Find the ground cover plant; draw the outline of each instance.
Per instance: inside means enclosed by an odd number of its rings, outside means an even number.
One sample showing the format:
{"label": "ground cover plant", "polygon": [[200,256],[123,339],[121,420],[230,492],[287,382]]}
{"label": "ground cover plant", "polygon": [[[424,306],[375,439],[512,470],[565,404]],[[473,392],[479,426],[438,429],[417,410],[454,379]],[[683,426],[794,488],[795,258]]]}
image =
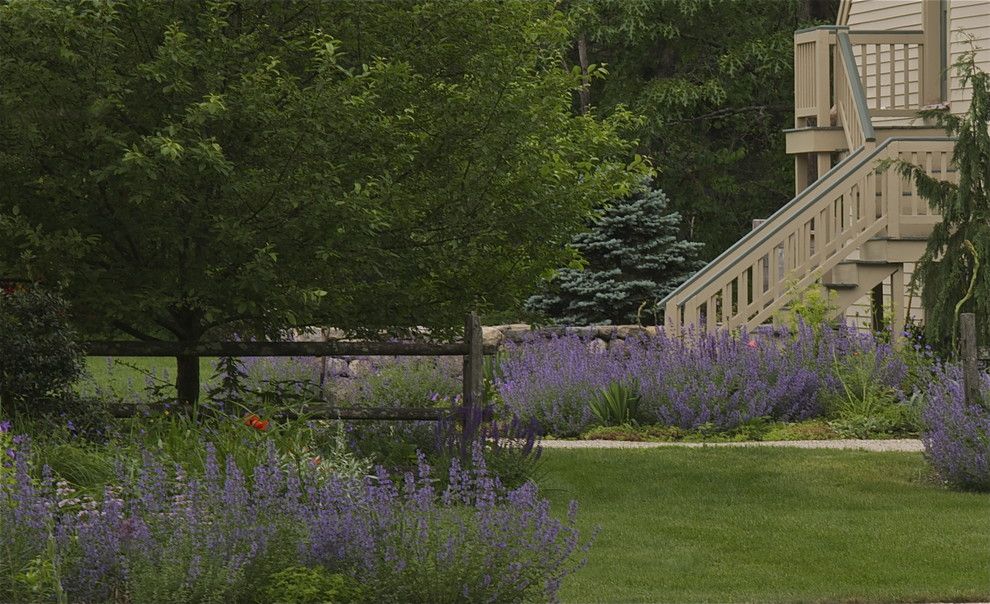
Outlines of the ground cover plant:
{"label": "ground cover plant", "polygon": [[547,450],[541,487],[561,512],[572,498],[581,502],[580,528],[602,527],[585,567],[568,580],[560,593],[564,602],[801,602],[986,601],[990,596],[990,518],[986,494],[951,492],[930,480],[922,454],[756,448],[668,448],[640,450]]}
{"label": "ground cover plant", "polygon": [[937,369],[936,378],[929,383],[925,392],[927,400],[923,413],[925,427],[923,438],[928,458],[939,478],[946,483],[959,489],[990,491],[990,375],[982,373],[981,399],[970,403],[965,400],[961,368],[954,365],[944,365]]}

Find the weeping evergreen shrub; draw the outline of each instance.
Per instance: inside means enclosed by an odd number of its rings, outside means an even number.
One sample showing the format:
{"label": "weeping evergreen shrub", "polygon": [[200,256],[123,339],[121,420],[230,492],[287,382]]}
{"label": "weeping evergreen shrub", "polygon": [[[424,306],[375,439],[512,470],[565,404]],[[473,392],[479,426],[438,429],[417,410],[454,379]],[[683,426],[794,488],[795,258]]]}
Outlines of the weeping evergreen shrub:
{"label": "weeping evergreen shrub", "polygon": [[944,128],[948,135],[957,138],[951,164],[959,172],[959,184],[931,178],[922,167],[904,161],[888,162],[881,169],[893,165],[902,176],[913,180],[921,197],[926,199],[932,209],[942,215],[942,221],[934,227],[913,277],[913,286],[921,286],[921,299],[925,313],[925,336],[930,341],[954,352],[960,311],[976,313],[981,344],[990,343],[990,130],[990,76],[979,69],[975,60],[975,50],[964,54],[954,65],[964,85],[972,87],[972,101],[967,113],[960,116],[941,110],[922,111],[922,115]]}

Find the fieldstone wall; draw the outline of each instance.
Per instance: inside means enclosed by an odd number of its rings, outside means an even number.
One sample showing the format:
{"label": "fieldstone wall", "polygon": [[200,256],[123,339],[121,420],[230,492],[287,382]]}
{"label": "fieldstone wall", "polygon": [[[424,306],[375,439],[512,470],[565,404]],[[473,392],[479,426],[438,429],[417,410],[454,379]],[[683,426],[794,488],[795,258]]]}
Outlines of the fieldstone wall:
{"label": "fieldstone wall", "polygon": [[559,326],[534,328],[526,324],[509,324],[511,325],[483,326],[483,333],[484,343],[500,346],[507,342],[519,343],[527,339],[535,337],[548,337],[568,335],[576,335],[585,339],[592,350],[605,350],[617,345],[621,346],[627,338],[632,338],[657,335],[660,328],[656,326],[622,325],[578,326]]}
{"label": "fieldstone wall", "polygon": [[[614,347],[621,347],[627,338],[657,335],[659,327],[653,326],[626,325],[533,327],[527,324],[508,324],[493,326],[483,326],[483,340],[486,345],[502,346],[508,342],[519,343],[535,337],[550,337],[568,335],[576,335],[585,339],[591,351],[604,351]],[[356,378],[374,371],[380,366],[395,361],[389,358],[349,356],[345,357],[328,357],[324,359],[325,375],[331,378]],[[343,331],[332,328],[322,329],[315,328],[308,330],[300,330],[293,334],[293,340],[314,342],[346,339],[346,335]],[[319,359],[313,358],[314,362],[319,363]],[[424,335],[428,334],[428,330],[423,330]]]}

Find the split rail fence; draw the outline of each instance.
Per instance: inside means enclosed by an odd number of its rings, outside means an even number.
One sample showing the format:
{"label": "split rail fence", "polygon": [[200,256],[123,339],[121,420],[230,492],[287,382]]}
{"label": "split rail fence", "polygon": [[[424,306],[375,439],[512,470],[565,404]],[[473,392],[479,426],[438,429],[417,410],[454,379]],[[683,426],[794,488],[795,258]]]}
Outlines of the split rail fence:
{"label": "split rail fence", "polygon": [[[463,356],[462,406],[467,411],[482,404],[484,356],[496,354],[496,346],[484,346],[481,324],[478,315],[473,312],[466,316],[463,340],[458,342],[363,341],[335,340],[312,342],[202,342],[190,343],[159,341],[91,341],[83,344],[86,356],[163,357],[301,357],[380,356]],[[439,408],[352,408],[328,406],[306,414],[316,418],[362,420],[426,420],[439,421],[450,416],[452,410]]]}

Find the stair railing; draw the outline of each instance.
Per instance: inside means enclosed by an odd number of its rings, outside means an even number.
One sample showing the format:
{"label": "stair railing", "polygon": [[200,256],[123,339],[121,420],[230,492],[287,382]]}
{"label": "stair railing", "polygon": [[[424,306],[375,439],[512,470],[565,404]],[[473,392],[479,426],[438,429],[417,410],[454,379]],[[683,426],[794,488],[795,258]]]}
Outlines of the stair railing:
{"label": "stair railing", "polygon": [[[789,302],[788,289],[798,291],[812,284],[871,238],[888,228],[895,237],[905,219],[925,226],[938,219],[922,211],[915,195],[906,213],[904,195],[914,189],[892,172],[877,176],[875,166],[880,159],[926,156],[929,167],[938,163],[944,179],[952,142],[945,139],[919,138],[888,139],[877,148],[871,113],[884,114],[881,98],[910,100],[910,77],[905,75],[901,97],[896,97],[895,69],[907,69],[912,57],[907,44],[919,44],[917,32],[894,33],[890,32],[855,32],[864,68],[874,65],[876,109],[871,110],[847,26],[824,26],[795,33],[795,124],[828,127],[834,121],[843,128],[850,153],[822,177],[660,302],[664,306],[666,330],[676,332],[691,324],[712,332],[718,325],[729,329],[763,323]],[[895,43],[904,45],[903,64],[896,63]],[[888,74],[889,89],[882,88],[881,75]],[[890,44],[889,57],[882,54],[880,44]],[[874,55],[868,53],[867,43],[875,45]]]}
{"label": "stair railing", "polygon": [[862,147],[837,165],[817,182],[664,299],[666,329],[672,334],[692,324],[710,332],[719,326],[729,329],[764,323],[789,302],[788,292],[807,288],[869,240],[885,231],[899,230],[902,224],[929,225],[938,218],[925,211],[912,187],[892,170],[878,175],[875,164],[884,159],[911,158],[927,166],[930,174],[946,176],[945,170],[952,152],[953,139],[932,137],[900,137],[886,139],[880,146],[868,151]]}

